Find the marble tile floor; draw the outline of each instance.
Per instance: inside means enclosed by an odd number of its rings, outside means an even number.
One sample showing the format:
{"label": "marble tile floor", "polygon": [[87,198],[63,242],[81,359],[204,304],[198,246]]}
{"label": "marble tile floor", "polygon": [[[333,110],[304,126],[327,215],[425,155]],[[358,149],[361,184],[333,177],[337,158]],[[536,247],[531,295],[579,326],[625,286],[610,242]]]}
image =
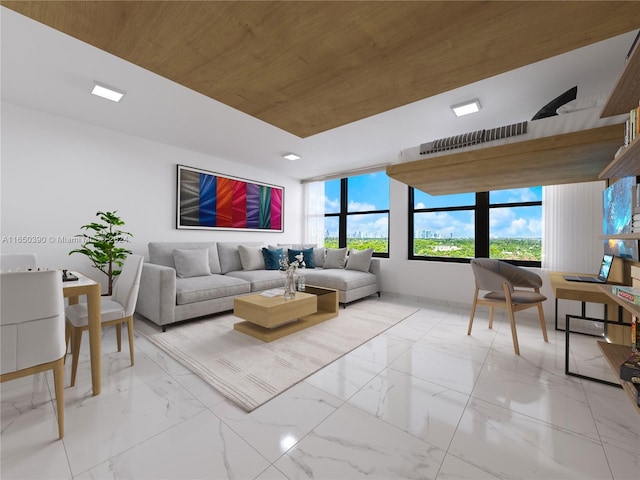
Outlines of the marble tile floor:
{"label": "marble tile floor", "polygon": [[[549,342],[544,344],[537,319],[522,312],[517,315],[521,357],[514,356],[509,326],[501,315],[488,330],[486,309],[479,309],[472,336],[466,336],[469,307],[383,298],[377,301],[412,303],[421,310],[381,335],[329,365],[251,413],[245,413],[141,336],[136,336],[136,365],[131,369],[127,350],[117,354],[113,329],[105,329],[103,337],[103,394],[91,396],[87,339],[83,343],[76,386],[65,388],[65,439],[57,440],[52,376],[43,374],[1,384],[0,479],[11,479],[339,479],[365,478],[388,479],[640,479],[640,417],[622,390],[564,375],[564,332],[555,331],[549,321]],[[572,338],[572,370],[615,380],[591,337],[575,334]]]}

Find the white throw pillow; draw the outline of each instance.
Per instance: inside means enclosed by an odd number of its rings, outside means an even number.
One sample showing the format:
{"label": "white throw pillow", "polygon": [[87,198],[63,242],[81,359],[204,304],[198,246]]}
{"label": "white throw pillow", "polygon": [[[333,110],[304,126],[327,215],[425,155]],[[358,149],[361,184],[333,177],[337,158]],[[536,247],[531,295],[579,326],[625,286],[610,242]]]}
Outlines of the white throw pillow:
{"label": "white throw pillow", "polygon": [[262,247],[253,247],[249,246],[239,245],[238,249],[243,270],[265,270],[265,265],[264,258],[262,252]]}
{"label": "white throw pillow", "polygon": [[209,264],[209,251],[206,249],[174,249],[173,253],[177,277],[184,278],[211,275]]}
{"label": "white throw pillow", "polygon": [[345,267],[347,248],[331,249],[327,249],[325,258],[323,268],[328,269],[342,269]]}
{"label": "white throw pillow", "polygon": [[354,249],[350,250],[345,269],[356,270],[365,272],[369,271],[370,264],[372,259],[373,249],[369,248],[361,251]]}

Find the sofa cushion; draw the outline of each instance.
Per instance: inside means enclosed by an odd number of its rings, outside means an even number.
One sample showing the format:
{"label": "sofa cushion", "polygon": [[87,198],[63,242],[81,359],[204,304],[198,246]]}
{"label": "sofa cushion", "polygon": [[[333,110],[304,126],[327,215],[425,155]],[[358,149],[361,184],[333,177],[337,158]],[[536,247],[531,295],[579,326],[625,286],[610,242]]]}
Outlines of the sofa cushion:
{"label": "sofa cushion", "polygon": [[184,278],[176,278],[176,304],[181,305],[193,303],[247,293],[251,292],[251,285],[247,282],[240,279],[217,274],[207,276]]}
{"label": "sofa cushion", "polygon": [[[232,271],[238,271],[243,269],[238,247],[239,243],[237,242],[217,242],[218,254],[220,261],[221,274],[225,274]],[[261,242],[242,242],[243,245],[260,247],[264,244]]]}
{"label": "sofa cushion", "polygon": [[265,270],[265,263],[264,258],[262,252],[262,247],[252,247],[243,245],[239,245],[238,250],[240,257],[243,270]]}
{"label": "sofa cushion", "polygon": [[372,257],[373,251],[372,247],[368,249],[362,250],[351,249],[348,256],[346,264],[345,269],[350,270],[356,270],[368,273]]}
{"label": "sofa cushion", "polygon": [[220,265],[217,246],[215,242],[151,242],[148,244],[149,252],[149,262],[155,264],[167,266],[175,269],[175,263],[173,253],[174,249],[196,249],[209,248],[209,261],[210,273],[215,274],[221,273]]}
{"label": "sofa cushion", "polygon": [[263,247],[262,252],[266,270],[281,270],[281,263],[285,258],[283,248],[272,249]]}
{"label": "sofa cushion", "polygon": [[306,284],[335,289],[341,291],[345,291],[370,285],[375,285],[377,281],[376,274],[368,273],[354,270],[338,269],[316,269],[305,272]]}
{"label": "sofa cushion", "polygon": [[315,268],[314,257],[313,252],[313,248],[299,249],[289,248],[287,253],[288,259],[290,264],[299,259],[295,257],[301,254],[303,255],[303,261],[306,268],[311,268],[311,269]]}
{"label": "sofa cushion", "polygon": [[174,257],[175,266],[177,277],[184,278],[212,275],[209,267],[208,248],[202,249],[174,249],[173,253]]}
{"label": "sofa cushion", "polygon": [[345,267],[347,248],[331,249],[327,249],[323,267],[326,269],[342,269]]}
{"label": "sofa cushion", "polygon": [[228,272],[225,276],[241,279],[251,284],[251,291],[254,292],[283,287],[285,278],[282,272],[274,270],[255,270],[251,271],[241,270],[243,271]]}
{"label": "sofa cushion", "polygon": [[325,254],[325,248],[323,247],[314,247],[313,250],[313,254],[315,267],[322,267],[324,266]]}

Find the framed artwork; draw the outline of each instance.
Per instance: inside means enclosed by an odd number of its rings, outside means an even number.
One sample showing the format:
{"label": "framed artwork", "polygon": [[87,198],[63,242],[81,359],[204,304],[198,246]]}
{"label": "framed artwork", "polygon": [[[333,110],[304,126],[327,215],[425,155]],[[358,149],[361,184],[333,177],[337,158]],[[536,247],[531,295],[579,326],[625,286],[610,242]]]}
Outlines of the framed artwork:
{"label": "framed artwork", "polygon": [[239,229],[249,231],[260,231],[283,232],[284,187],[223,175],[178,164],[177,179],[177,229]]}

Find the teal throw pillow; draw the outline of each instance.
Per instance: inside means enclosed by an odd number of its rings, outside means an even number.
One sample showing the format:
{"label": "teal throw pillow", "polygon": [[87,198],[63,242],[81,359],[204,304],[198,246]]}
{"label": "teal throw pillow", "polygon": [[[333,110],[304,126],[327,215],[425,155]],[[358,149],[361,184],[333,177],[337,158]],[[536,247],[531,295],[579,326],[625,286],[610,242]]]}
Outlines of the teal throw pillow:
{"label": "teal throw pillow", "polygon": [[262,252],[264,260],[266,270],[281,270],[281,260],[284,260],[284,252],[282,248],[276,249],[269,249],[263,247]]}
{"label": "teal throw pillow", "polygon": [[297,260],[295,255],[303,254],[303,260],[307,269],[311,268],[311,269],[315,268],[313,248],[308,248],[300,250],[289,248],[288,251],[288,258],[289,264]]}

